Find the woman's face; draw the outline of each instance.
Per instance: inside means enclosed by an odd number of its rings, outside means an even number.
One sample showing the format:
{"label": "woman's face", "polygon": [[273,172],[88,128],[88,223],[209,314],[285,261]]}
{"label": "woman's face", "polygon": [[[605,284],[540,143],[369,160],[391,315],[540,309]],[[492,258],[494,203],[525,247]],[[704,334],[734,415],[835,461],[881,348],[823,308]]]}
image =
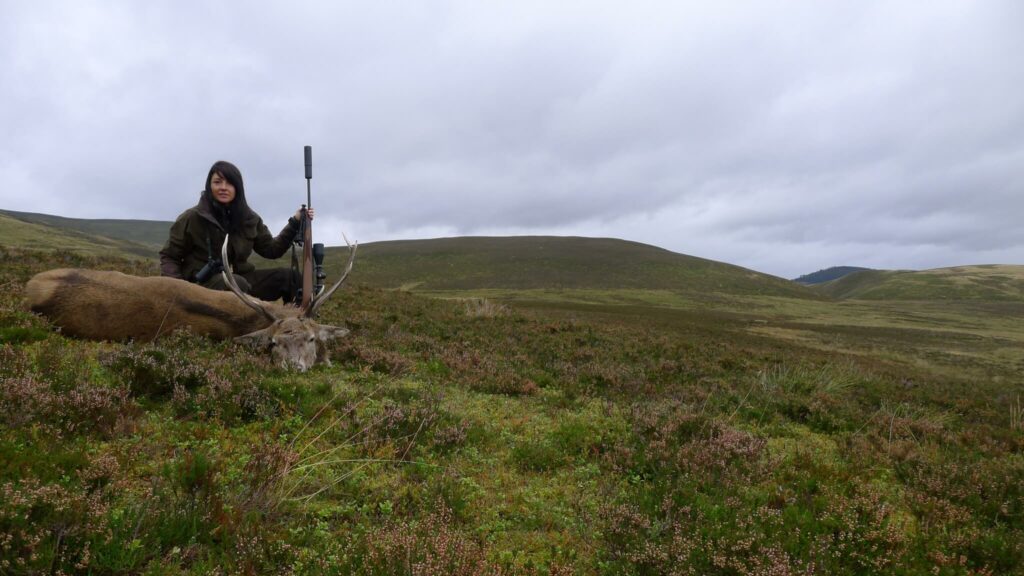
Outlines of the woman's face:
{"label": "woman's face", "polygon": [[226,205],[231,203],[234,199],[236,195],[235,187],[225,178],[220,173],[214,173],[210,182],[210,186],[213,197],[220,203]]}

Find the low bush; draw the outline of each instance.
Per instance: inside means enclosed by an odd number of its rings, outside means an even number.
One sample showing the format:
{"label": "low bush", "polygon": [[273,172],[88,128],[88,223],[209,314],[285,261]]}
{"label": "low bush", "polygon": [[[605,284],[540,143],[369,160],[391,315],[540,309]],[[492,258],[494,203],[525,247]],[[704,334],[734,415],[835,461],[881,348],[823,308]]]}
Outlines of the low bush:
{"label": "low bush", "polygon": [[45,427],[58,437],[71,434],[92,433],[109,438],[131,429],[132,421],[139,412],[137,405],[132,401],[126,387],[100,385],[85,381],[67,388],[57,386],[31,377],[7,378],[0,382],[0,413],[6,414],[2,424],[13,429],[37,425]]}
{"label": "low bush", "polygon": [[126,345],[106,358],[105,365],[128,386],[134,396],[154,400],[167,399],[179,388],[190,392],[207,385],[216,378],[215,374],[208,368],[176,350],[152,345],[140,348],[130,345]]}
{"label": "low bush", "polygon": [[340,560],[336,566],[324,565],[319,567],[333,573],[359,575],[410,574],[428,576],[468,576],[499,575],[505,572],[487,559],[487,547],[455,526],[449,510],[442,508],[414,524],[394,520],[347,545],[344,555],[335,556]]}

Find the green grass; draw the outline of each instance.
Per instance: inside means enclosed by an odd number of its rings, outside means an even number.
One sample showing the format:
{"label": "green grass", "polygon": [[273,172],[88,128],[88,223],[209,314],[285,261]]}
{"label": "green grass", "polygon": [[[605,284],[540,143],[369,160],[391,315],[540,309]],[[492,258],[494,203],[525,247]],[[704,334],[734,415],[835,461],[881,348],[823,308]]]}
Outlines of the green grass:
{"label": "green grass", "polygon": [[665,330],[729,335],[735,341],[745,341],[755,334],[802,348],[856,355],[868,358],[877,357],[937,375],[952,374],[1013,382],[1024,368],[1024,303],[974,300],[949,302],[850,300],[834,302],[768,296],[714,295],[678,290],[490,290],[424,292],[432,296],[451,299],[480,298],[558,315],[577,314],[640,326],[657,326]]}
{"label": "green grass", "polygon": [[159,221],[118,219],[78,219],[35,213],[18,212],[0,209],[0,214],[26,222],[38,224],[53,228],[74,231],[87,235],[127,241],[137,245],[146,246],[154,255],[166,241],[172,221]]}
{"label": "green grass", "polygon": [[0,249],[21,249],[48,250],[74,253],[91,256],[114,256],[139,259],[154,259],[159,249],[153,246],[115,237],[105,237],[92,232],[81,231],[70,227],[56,227],[31,220],[23,220],[10,216],[8,212],[1,212],[0,217]]}
{"label": "green grass", "polygon": [[881,271],[873,270],[854,273],[816,287],[821,293],[837,298],[877,300],[905,300],[1011,302],[1024,303],[1024,265],[976,265],[920,271]]}
{"label": "green grass", "polygon": [[[773,295],[799,298],[820,299],[814,291],[789,281],[735,266],[671,252],[652,246],[615,239],[522,236],[502,238],[488,237],[471,237],[370,243],[359,248],[360,263],[352,273],[355,281],[388,288],[410,288],[415,290],[540,289],[683,289],[708,293]],[[344,262],[340,249],[328,250],[329,271]]]}
{"label": "green grass", "polygon": [[1014,574],[1024,563],[1024,432],[1019,425],[1021,310],[1006,302],[971,302],[960,305],[823,300],[674,289],[455,290],[424,295],[354,283],[323,307],[324,320],[352,327],[353,336],[334,345],[335,364],[300,375],[281,371],[246,348],[180,333],[153,344],[83,342],[65,338],[25,309],[22,286],[33,273],[57,266],[103,267],[139,274],[154,272],[138,262],[55,253],[4,250],[0,262],[0,329],[11,336],[0,349],[0,560],[8,573],[180,574],[293,572],[307,574],[758,574],[775,573]]}
{"label": "green grass", "polygon": [[[435,290],[497,288],[530,289],[544,288],[681,289],[714,293],[788,296],[798,298],[821,299],[816,292],[782,279],[735,266],[671,252],[656,247],[622,240],[566,237],[523,237],[500,238],[472,237],[368,243],[360,247],[359,265],[353,273],[353,280],[380,287]],[[89,220],[0,210],[0,246],[46,250],[63,250],[87,255],[138,256],[154,259],[165,240],[170,222],[126,220]],[[327,249],[326,268],[331,278],[336,278],[348,257],[344,248],[332,247]],[[289,266],[289,258],[271,262],[254,255],[253,263],[260,267]]]}

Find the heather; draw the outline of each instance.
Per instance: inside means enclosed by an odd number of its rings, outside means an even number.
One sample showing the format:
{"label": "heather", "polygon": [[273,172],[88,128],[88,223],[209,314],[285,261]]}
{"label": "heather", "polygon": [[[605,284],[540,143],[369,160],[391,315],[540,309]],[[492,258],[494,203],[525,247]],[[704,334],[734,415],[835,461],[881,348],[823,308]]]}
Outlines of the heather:
{"label": "heather", "polygon": [[[350,326],[353,335],[332,345],[333,365],[298,374],[281,370],[251,349],[179,332],[156,342],[104,343],[68,339],[24,307],[23,285],[34,272],[61,266],[94,267],[147,275],[156,271],[137,262],[10,250],[0,252],[0,539],[0,574],[828,574],[1013,574],[1024,564],[1024,430],[1020,415],[1021,383],[1004,311],[991,321],[1001,335],[972,338],[893,329],[896,319],[829,326],[838,316],[797,319],[797,310],[820,312],[824,303],[766,300],[686,306],[643,301],[652,295],[632,293],[630,303],[614,303],[610,294],[546,296],[447,293],[440,299],[355,284],[338,293],[322,310],[325,321]],[[974,310],[972,331],[989,321]]]}

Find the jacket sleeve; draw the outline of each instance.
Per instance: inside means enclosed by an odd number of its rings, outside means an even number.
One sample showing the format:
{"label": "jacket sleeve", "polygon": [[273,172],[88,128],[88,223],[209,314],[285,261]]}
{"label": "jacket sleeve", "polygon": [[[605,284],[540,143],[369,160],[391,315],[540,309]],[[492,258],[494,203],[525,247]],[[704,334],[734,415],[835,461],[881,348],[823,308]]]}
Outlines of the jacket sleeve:
{"label": "jacket sleeve", "polygon": [[182,265],[188,250],[187,239],[187,229],[188,219],[184,213],[171,226],[168,239],[160,253],[160,260],[161,276],[183,279]]}
{"label": "jacket sleeve", "polygon": [[299,221],[290,217],[287,223],[277,237],[273,237],[265,224],[260,220],[257,224],[257,232],[253,246],[253,250],[262,257],[269,259],[276,259],[285,254],[298,232],[299,228]]}

